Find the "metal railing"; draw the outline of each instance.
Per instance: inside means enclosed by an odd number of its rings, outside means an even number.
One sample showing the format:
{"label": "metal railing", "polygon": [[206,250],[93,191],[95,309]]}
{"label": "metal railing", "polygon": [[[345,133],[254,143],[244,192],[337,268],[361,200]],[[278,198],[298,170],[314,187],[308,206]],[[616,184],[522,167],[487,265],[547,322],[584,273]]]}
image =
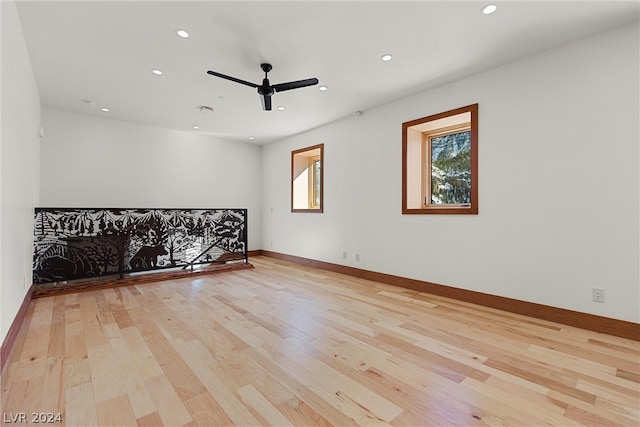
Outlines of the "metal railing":
{"label": "metal railing", "polygon": [[247,238],[247,209],[174,209],[94,208],[36,208],[34,218],[33,284],[37,284],[66,281],[111,275],[123,276],[130,273],[170,268],[185,268],[200,264],[223,263],[241,260],[248,263]]}

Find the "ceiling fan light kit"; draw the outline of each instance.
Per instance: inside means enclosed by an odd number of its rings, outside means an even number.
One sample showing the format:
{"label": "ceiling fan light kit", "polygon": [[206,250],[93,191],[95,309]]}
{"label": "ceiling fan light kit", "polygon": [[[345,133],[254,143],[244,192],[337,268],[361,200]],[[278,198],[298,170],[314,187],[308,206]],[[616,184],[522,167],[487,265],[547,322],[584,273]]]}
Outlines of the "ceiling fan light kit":
{"label": "ceiling fan light kit", "polygon": [[268,78],[268,74],[272,69],[272,65],[268,63],[262,63],[261,68],[265,74],[261,85],[250,82],[209,70],[207,73],[208,74],[228,80],[255,88],[260,96],[262,102],[262,106],[265,111],[272,111],[272,103],[271,98],[274,93],[315,85],[319,82],[317,78],[312,78],[271,85]]}

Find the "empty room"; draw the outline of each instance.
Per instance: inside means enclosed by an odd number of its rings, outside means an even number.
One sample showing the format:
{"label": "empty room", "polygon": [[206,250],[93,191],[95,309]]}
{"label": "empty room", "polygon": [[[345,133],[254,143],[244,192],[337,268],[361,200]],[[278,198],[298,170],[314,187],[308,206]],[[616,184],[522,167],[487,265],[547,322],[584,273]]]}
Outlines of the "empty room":
{"label": "empty room", "polygon": [[0,5],[0,367],[1,425],[120,426],[495,426],[638,426],[640,419],[640,3],[636,1],[59,1],[1,0]]}

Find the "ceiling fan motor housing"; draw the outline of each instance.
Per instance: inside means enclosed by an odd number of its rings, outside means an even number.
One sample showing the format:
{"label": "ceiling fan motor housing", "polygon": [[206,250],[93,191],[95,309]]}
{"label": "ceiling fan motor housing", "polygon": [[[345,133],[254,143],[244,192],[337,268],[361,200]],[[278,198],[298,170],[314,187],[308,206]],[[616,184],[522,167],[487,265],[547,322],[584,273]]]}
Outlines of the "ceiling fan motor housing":
{"label": "ceiling fan motor housing", "polygon": [[264,77],[262,85],[257,88],[259,94],[262,95],[273,95],[274,91],[272,87],[271,87],[268,79]]}

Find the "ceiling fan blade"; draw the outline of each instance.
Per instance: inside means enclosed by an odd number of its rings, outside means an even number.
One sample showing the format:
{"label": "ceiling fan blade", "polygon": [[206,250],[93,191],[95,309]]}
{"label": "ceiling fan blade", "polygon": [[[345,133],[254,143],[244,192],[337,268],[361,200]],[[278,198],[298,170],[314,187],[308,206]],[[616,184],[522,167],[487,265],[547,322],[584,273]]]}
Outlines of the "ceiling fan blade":
{"label": "ceiling fan blade", "polygon": [[235,82],[255,88],[257,88],[259,85],[233,77],[229,76],[209,70],[207,73],[208,74],[215,76]]}
{"label": "ceiling fan blade", "polygon": [[275,92],[280,92],[293,89],[305,87],[315,85],[319,82],[317,78],[306,79],[302,80],[283,83],[277,84],[272,86]]}
{"label": "ceiling fan blade", "polygon": [[263,110],[267,111],[271,111],[272,109],[271,95],[269,94],[265,94],[260,96],[262,102]]}

